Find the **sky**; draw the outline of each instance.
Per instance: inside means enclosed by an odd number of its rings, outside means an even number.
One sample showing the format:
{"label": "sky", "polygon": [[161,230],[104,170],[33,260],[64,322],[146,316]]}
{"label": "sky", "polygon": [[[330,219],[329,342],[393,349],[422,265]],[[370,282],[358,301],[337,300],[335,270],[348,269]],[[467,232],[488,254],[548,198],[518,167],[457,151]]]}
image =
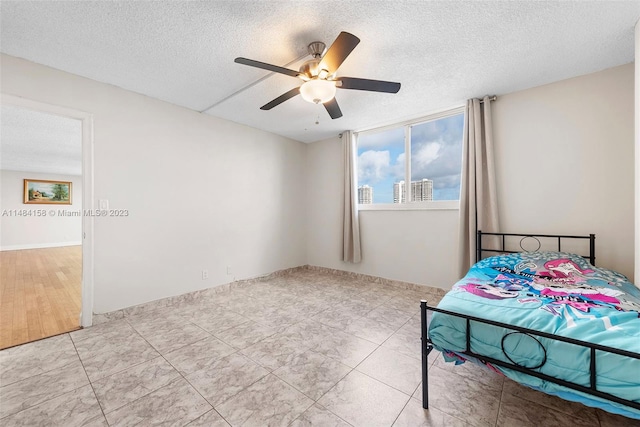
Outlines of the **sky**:
{"label": "sky", "polygon": [[[462,139],[464,115],[461,114],[411,126],[411,180],[414,181],[426,178],[434,181],[433,200],[459,200],[460,176],[462,157]],[[358,135],[358,186],[367,185],[373,187],[373,203],[393,203],[393,183],[405,179],[405,161],[404,126],[377,133]]]}

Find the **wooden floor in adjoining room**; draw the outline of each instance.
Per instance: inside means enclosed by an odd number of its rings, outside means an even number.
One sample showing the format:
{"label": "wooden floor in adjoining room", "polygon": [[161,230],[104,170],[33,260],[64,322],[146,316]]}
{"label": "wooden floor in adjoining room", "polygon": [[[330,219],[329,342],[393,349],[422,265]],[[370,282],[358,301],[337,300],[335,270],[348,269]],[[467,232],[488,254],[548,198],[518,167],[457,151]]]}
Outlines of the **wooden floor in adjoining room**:
{"label": "wooden floor in adjoining room", "polygon": [[63,247],[9,251],[0,251],[0,349],[78,329],[81,306],[82,246]]}

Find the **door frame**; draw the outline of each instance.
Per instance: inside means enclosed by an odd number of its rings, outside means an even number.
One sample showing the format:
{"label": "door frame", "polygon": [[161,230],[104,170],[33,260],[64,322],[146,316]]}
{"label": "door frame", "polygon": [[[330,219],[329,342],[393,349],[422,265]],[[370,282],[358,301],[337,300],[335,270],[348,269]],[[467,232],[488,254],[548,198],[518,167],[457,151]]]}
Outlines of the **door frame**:
{"label": "door frame", "polygon": [[82,276],[80,326],[87,327],[92,325],[94,298],[94,223],[92,215],[84,215],[84,211],[89,210],[94,211],[94,186],[93,163],[93,115],[90,113],[56,105],[41,102],[9,94],[0,93],[0,105],[27,108],[40,112],[80,120],[82,124],[82,163],[83,201],[82,230],[83,234],[82,243]]}

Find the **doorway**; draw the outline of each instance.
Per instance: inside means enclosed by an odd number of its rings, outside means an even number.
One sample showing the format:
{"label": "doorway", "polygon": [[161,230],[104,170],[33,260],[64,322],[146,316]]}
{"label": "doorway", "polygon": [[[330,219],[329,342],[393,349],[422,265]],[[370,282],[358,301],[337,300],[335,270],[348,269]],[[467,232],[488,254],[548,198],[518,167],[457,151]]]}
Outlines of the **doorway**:
{"label": "doorway", "polygon": [[85,210],[92,208],[91,141],[91,115],[3,94],[0,119],[0,281],[0,349],[6,348],[78,329],[91,324],[92,300],[92,218],[86,219]]}

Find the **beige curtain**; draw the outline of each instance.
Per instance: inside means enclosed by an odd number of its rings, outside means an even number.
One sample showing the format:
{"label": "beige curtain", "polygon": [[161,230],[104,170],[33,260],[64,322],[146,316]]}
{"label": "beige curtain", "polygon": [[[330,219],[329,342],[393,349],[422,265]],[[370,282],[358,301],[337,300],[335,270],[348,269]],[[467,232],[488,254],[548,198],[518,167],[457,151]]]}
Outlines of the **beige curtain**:
{"label": "beige curtain", "polygon": [[464,131],[463,138],[463,161],[461,183],[460,208],[459,246],[460,255],[459,271],[461,278],[476,260],[476,231],[499,232],[499,223],[493,153],[491,102],[487,95],[482,102],[478,99],[471,99],[466,102]]}
{"label": "beige curtain", "polygon": [[361,252],[359,224],[357,202],[356,198],[357,196],[357,172],[355,164],[355,137],[352,131],[345,131],[341,136],[343,147],[344,169],[344,205],[343,228],[343,261],[347,262],[358,263],[361,261]]}

